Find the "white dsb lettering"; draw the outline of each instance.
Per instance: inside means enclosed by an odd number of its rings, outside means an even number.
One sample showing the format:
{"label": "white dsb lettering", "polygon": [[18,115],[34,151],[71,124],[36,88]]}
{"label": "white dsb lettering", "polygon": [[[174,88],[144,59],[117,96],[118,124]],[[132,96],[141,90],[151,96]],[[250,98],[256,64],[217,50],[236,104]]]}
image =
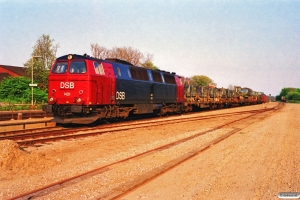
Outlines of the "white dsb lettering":
{"label": "white dsb lettering", "polygon": [[116,95],[116,100],[125,100],[125,92],[118,92],[117,90]]}
{"label": "white dsb lettering", "polygon": [[74,82],[60,82],[60,88],[61,88],[64,89],[62,88],[69,89],[74,89]]}

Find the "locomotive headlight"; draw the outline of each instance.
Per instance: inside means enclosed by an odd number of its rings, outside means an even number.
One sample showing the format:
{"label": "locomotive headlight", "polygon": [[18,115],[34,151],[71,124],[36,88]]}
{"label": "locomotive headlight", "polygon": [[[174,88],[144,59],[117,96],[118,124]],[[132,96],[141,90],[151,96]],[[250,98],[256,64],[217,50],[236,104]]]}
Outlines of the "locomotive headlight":
{"label": "locomotive headlight", "polygon": [[74,101],[78,104],[83,104],[84,103],[84,99],[80,98],[76,98],[76,101]]}
{"label": "locomotive headlight", "polygon": [[57,99],[53,97],[50,97],[48,102],[50,103],[48,104],[54,104],[55,103]]}

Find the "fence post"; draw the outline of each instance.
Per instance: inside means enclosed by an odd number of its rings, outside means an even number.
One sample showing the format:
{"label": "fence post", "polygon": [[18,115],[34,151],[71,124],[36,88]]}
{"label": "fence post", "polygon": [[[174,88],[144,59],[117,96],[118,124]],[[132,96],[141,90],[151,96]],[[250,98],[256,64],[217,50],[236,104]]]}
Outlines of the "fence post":
{"label": "fence post", "polygon": [[14,120],[13,113],[13,104],[11,107],[12,115],[11,120]]}
{"label": "fence post", "polygon": [[32,117],[32,105],[30,105],[30,118],[29,119],[33,118]]}
{"label": "fence post", "polygon": [[[47,112],[45,110],[44,112],[44,118],[48,117],[47,116]],[[41,109],[42,109],[44,104],[44,100],[42,100]]]}
{"label": "fence post", "polygon": [[17,120],[22,120],[22,113],[18,113]]}

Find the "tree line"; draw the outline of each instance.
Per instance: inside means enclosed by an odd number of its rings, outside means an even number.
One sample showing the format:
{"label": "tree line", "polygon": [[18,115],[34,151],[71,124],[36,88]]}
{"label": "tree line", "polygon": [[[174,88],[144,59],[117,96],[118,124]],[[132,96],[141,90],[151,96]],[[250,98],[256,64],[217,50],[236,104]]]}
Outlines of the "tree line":
{"label": "tree line", "polygon": [[91,48],[92,56],[99,59],[114,58],[124,60],[136,66],[139,66],[150,69],[159,69],[158,67],[154,66],[153,61],[153,55],[148,53],[143,53],[138,50],[139,49],[135,49],[132,47],[115,47],[111,49],[109,49],[96,43],[95,44],[91,44]]}
{"label": "tree line", "polygon": [[[38,87],[34,87],[34,99],[38,102],[47,102],[48,96],[48,76],[50,69],[56,58],[57,49],[60,47],[60,44],[55,44],[55,40],[48,35],[43,34],[43,35],[39,37],[34,46],[30,58],[23,64],[26,69],[26,77],[9,77],[0,82],[0,100],[5,102],[10,101],[20,102],[20,101],[29,103],[31,100],[31,89],[28,84],[31,83],[31,78],[32,68],[33,66],[33,77],[34,83],[38,83]],[[153,54],[144,53],[132,47],[116,47],[109,49],[96,43],[93,43],[90,48],[92,56],[100,59],[111,58],[115,58],[127,61],[136,66],[143,67],[148,69],[159,70],[159,68],[153,64]],[[216,83],[208,77],[203,75],[197,75],[190,77],[181,77],[185,83],[195,84],[201,86],[213,85],[216,86]]]}
{"label": "tree line", "polygon": [[287,101],[287,102],[296,103],[300,103],[300,88],[283,88],[278,96],[276,96],[276,100],[279,101],[280,101],[283,96]]}

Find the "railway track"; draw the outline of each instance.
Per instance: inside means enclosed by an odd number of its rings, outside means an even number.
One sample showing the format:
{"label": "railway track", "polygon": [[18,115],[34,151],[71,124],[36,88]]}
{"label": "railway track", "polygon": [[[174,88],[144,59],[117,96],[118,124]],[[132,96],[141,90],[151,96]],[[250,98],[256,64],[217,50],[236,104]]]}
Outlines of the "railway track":
{"label": "railway track", "polygon": [[[75,186],[81,188],[90,181],[99,178],[101,179],[101,175],[108,177],[107,173],[116,173],[121,170],[127,169],[128,173],[123,171],[123,180],[119,176],[118,184],[116,184],[116,180],[109,180],[107,184],[110,182],[115,184],[111,187],[107,188],[103,191],[98,193],[94,197],[98,199],[118,199],[147,183],[155,179],[174,168],[182,164],[186,161],[209,149],[215,145],[223,141],[227,138],[240,131],[257,120],[260,120],[266,117],[268,113],[277,110],[273,108],[247,112],[237,112],[235,115],[247,114],[247,116],[243,116],[212,128],[178,140],[174,141],[126,158],[78,175],[50,184],[39,189],[28,192],[12,198],[13,199],[32,199],[40,197],[45,197],[49,194],[54,193],[54,194],[60,190]],[[163,156],[169,159],[166,159],[158,165],[153,166],[152,162],[149,162],[149,158],[158,157]],[[131,169],[142,164],[144,166],[145,171],[136,170],[133,174]],[[180,148],[184,152],[180,155],[174,155],[173,150]],[[218,115],[205,116],[205,119],[216,117]],[[222,116],[229,116],[229,112],[228,115],[222,114]],[[201,118],[196,119],[201,121]],[[169,120],[169,123],[174,121]]]}
{"label": "railway track", "polygon": [[[91,128],[84,127],[84,128],[76,127],[78,128],[47,127],[45,128],[23,130],[0,133],[0,140],[12,140],[16,142],[23,147],[27,146],[40,144],[62,140],[72,139],[91,136],[113,132],[123,131],[133,129],[165,125],[163,124],[177,123],[181,123],[202,120],[228,116],[237,115],[256,113],[261,112],[261,109],[257,110],[245,111],[238,112],[219,114],[215,115],[197,116],[184,118],[168,119],[154,119],[145,121],[126,123],[118,123],[107,125],[103,125]],[[266,110],[271,110],[274,108],[270,108]]]}

